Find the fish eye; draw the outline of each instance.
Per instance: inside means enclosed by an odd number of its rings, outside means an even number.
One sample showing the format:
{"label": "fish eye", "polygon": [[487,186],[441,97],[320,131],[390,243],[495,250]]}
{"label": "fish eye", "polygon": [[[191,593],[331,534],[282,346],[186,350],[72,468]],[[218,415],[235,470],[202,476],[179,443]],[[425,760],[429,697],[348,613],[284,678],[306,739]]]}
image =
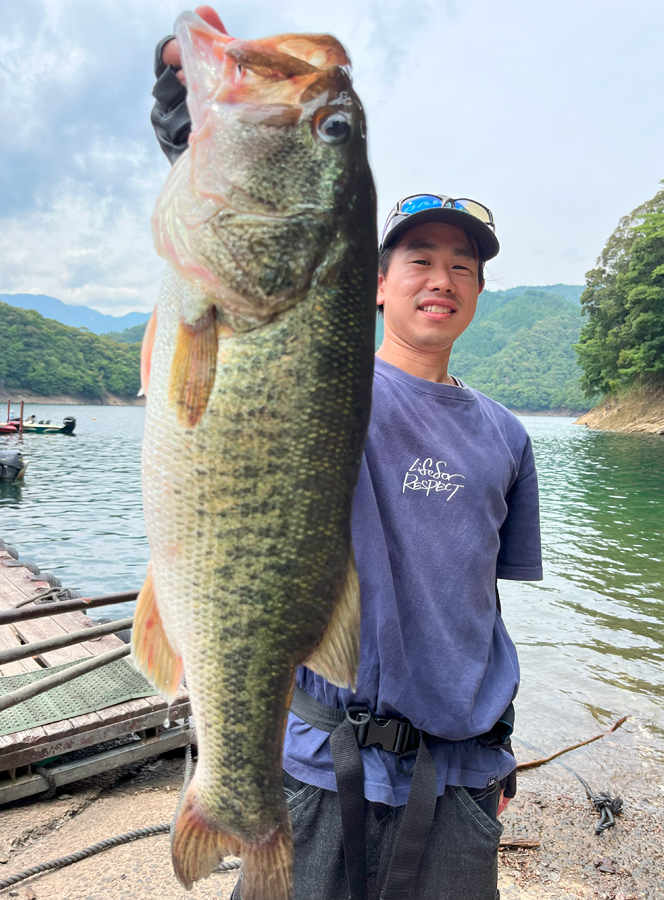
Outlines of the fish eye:
{"label": "fish eye", "polygon": [[351,126],[347,116],[339,112],[335,112],[322,117],[316,124],[316,130],[318,135],[324,142],[334,144],[339,144],[343,142],[350,136],[351,130]]}

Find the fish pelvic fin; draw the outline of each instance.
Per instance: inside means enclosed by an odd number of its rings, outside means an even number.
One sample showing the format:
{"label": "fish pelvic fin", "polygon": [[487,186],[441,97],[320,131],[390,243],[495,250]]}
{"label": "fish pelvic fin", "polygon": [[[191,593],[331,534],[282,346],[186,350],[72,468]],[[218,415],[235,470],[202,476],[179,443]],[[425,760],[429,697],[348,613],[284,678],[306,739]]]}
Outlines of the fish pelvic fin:
{"label": "fish pelvic fin", "polygon": [[145,582],[138,596],[132,631],[132,657],[136,666],[163,696],[172,702],[176,695],[183,675],[183,660],[172,647],[167,637],[159,611],[150,566]]}
{"label": "fish pelvic fin", "polygon": [[157,307],[155,306],[147,324],[144,334],[141,348],[140,371],[141,384],[138,396],[146,396],[149,382],[152,355],[156,331],[157,319]]}
{"label": "fish pelvic fin", "polygon": [[176,877],[187,890],[191,889],[193,883],[210,875],[225,856],[239,856],[241,852],[241,842],[239,838],[211,825],[205,816],[198,799],[196,788],[195,775],[193,780],[182,797],[171,831],[171,850],[173,867]]}
{"label": "fish pelvic fin", "polygon": [[175,348],[170,374],[169,389],[169,400],[176,404],[178,421],[182,426],[194,428],[205,411],[215,378],[218,341],[216,314],[214,306],[203,314],[194,324],[190,325],[181,320],[178,326]]}
{"label": "fish pelvic fin", "polygon": [[351,547],[343,586],[323,639],[305,665],[332,683],[343,688],[350,687],[355,691],[359,666],[360,646],[360,587],[353,552]]}

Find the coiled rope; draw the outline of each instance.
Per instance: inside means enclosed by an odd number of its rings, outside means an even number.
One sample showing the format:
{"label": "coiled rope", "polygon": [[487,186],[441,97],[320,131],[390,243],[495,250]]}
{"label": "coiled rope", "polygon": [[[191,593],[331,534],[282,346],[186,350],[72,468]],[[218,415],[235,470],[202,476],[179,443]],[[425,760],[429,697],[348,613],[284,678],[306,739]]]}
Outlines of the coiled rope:
{"label": "coiled rope", "polygon": [[[159,825],[151,826],[131,831],[115,837],[101,841],[74,853],[30,868],[0,881],[0,892],[20,882],[39,874],[60,869],[72,864],[83,860],[103,851],[142,838],[167,833],[171,831],[171,823],[164,823]],[[191,742],[186,747],[185,790],[191,778],[192,768]],[[240,860],[228,860],[220,863],[216,871],[225,872],[240,868]]]}

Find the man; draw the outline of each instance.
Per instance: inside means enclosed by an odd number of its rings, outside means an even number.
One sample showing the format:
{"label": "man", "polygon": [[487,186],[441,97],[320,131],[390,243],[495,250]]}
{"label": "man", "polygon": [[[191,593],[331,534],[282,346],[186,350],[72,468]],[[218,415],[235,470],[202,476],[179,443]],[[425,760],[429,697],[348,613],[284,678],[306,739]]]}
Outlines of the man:
{"label": "man", "polygon": [[[296,900],[494,900],[497,896],[498,803],[516,763],[507,749],[518,679],[517,654],[501,618],[496,579],[541,579],[537,481],[529,438],[516,416],[448,373],[452,345],[472,320],[484,282],[483,265],[499,251],[492,214],[483,204],[425,193],[401,200],[391,211],[381,237],[377,304],[384,317],[385,335],[376,359],[371,423],[354,502],[353,539],[362,596],[361,662],[356,694],[338,688],[301,666],[284,746],[284,780],[294,830],[294,888]],[[154,126],[163,149],[172,162],[186,147],[189,123],[176,43],[167,39],[157,47]],[[197,11],[221,31],[224,27],[209,7]],[[241,882],[232,895],[240,899]]]}

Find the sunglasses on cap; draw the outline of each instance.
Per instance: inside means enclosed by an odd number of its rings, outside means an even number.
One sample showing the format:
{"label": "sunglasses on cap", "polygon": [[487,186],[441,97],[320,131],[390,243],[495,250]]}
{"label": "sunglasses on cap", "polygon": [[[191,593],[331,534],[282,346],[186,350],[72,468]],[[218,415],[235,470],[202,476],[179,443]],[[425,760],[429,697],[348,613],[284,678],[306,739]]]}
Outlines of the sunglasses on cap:
{"label": "sunglasses on cap", "polygon": [[445,195],[439,195],[429,193],[411,195],[400,200],[391,211],[385,223],[381,237],[381,248],[389,233],[398,224],[398,220],[411,215],[433,209],[453,209],[470,215],[495,232],[495,224],[492,212],[489,208],[478,202],[468,198],[452,198]]}

